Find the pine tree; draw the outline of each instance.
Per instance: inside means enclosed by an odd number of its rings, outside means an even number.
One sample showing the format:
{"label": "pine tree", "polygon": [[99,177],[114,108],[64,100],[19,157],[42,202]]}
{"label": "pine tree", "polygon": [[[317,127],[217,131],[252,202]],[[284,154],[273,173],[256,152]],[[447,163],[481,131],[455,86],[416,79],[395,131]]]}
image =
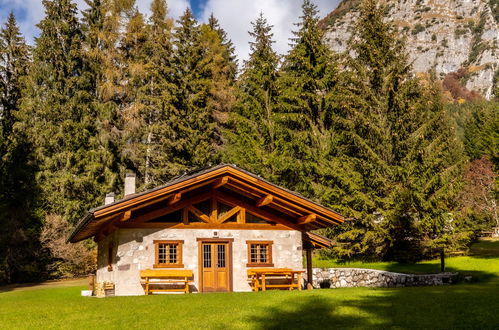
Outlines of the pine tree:
{"label": "pine tree", "polygon": [[[326,187],[321,183],[323,176],[328,176],[331,172],[330,156],[333,149],[333,136],[331,131],[332,125],[333,104],[330,96],[334,94],[337,82],[337,64],[331,53],[323,41],[323,31],[318,27],[319,20],[317,8],[310,0],[303,1],[301,21],[296,24],[299,30],[295,32],[292,40],[292,48],[284,59],[279,80],[279,99],[275,109],[276,127],[276,156],[272,162],[280,180],[288,187],[309,196],[320,196],[324,197],[333,195],[325,191]],[[323,198],[322,202],[328,201]]]}
{"label": "pine tree", "polygon": [[453,207],[452,199],[456,192],[455,178],[459,177],[460,163],[462,159],[461,148],[456,138],[455,128],[442,105],[439,92],[436,88],[423,87],[422,83],[412,75],[403,40],[399,40],[392,25],[384,22],[383,9],[372,0],[367,0],[362,4],[359,22],[351,39],[350,50],[356,55],[348,64],[351,75],[344,98],[346,118],[351,118],[352,124],[348,130],[349,142],[345,144],[346,154],[353,168],[361,177],[361,193],[366,197],[358,207],[361,213],[357,223],[338,237],[350,243],[336,249],[340,254],[347,255],[353,254],[408,261],[421,258],[424,250],[421,245],[442,237],[447,216]]}
{"label": "pine tree", "polygon": [[23,87],[23,79],[26,74],[30,59],[29,49],[20,32],[12,12],[8,18],[7,23],[0,30],[0,221],[2,228],[0,235],[0,283],[23,282],[37,280],[43,277],[44,267],[43,262],[44,256],[37,236],[41,225],[40,219],[36,214],[38,188],[34,185],[34,169],[30,153],[31,148],[23,132],[14,132],[14,128],[17,124],[17,119],[21,94]]}
{"label": "pine tree", "polygon": [[242,73],[238,81],[238,89],[237,100],[229,121],[229,128],[224,132],[228,140],[224,156],[226,160],[244,167],[251,171],[272,179],[271,156],[275,149],[275,127],[274,110],[278,93],[277,85],[279,57],[272,47],[273,41],[272,27],[268,23],[261,12],[259,17],[252,24],[253,30],[248,33],[254,39],[250,44],[250,53],[249,58],[244,64]]}
{"label": "pine tree", "polygon": [[14,113],[18,110],[22,87],[21,78],[26,74],[29,61],[29,49],[19,30],[13,13],[10,13],[6,24],[0,31],[0,93],[0,118],[2,125],[2,131],[5,137],[10,135],[14,121]]}
{"label": "pine tree", "polygon": [[235,87],[235,76],[237,69],[237,62],[234,53],[234,48],[231,41],[227,39],[225,31],[218,25],[218,21],[212,15],[208,24],[203,24],[200,29],[200,34],[201,46],[204,54],[200,65],[202,72],[202,76],[206,81],[208,85],[208,93],[207,104],[208,110],[211,114],[215,126],[213,143],[215,144],[217,153],[221,151],[224,143],[223,136],[223,131],[226,127],[229,115],[232,111],[235,101],[236,88]]}
{"label": "pine tree", "polygon": [[20,111],[20,124],[17,132],[26,132],[33,147],[33,152],[38,167],[37,182],[42,191],[43,205],[43,214],[54,213],[62,215],[71,222],[75,221],[90,207],[101,204],[102,198],[107,190],[105,150],[96,138],[95,110],[92,106],[93,96],[85,71],[85,59],[82,49],[83,36],[77,17],[76,5],[69,0],[44,1],[46,16],[38,25],[41,31],[40,35],[36,40],[33,64],[30,69]]}
{"label": "pine tree", "polygon": [[179,173],[178,157],[175,148],[177,131],[176,126],[182,119],[172,102],[177,88],[172,82],[173,71],[172,60],[173,51],[172,36],[172,20],[167,17],[167,9],[165,0],[154,0],[151,4],[151,16],[149,24],[145,26],[143,22],[135,23],[131,18],[125,40],[134,40],[135,44],[127,45],[131,51],[130,55],[126,57],[130,70],[127,89],[133,100],[129,108],[124,110],[126,123],[125,127],[126,139],[125,153],[127,158],[131,163],[128,167],[135,168],[146,187],[152,187],[165,182]]}
{"label": "pine tree", "polygon": [[237,57],[235,54],[235,47],[232,41],[228,38],[227,33],[220,25],[218,19],[216,19],[212,13],[208,20],[208,25],[211,30],[215,31],[218,35],[219,41],[223,49],[222,55],[225,63],[228,65],[227,72],[228,79],[233,82],[236,78],[238,68],[237,65]]}
{"label": "pine tree", "polygon": [[109,67],[115,47],[108,44],[109,33],[106,29],[106,23],[109,18],[107,6],[110,2],[99,0],[86,0],[88,8],[82,12],[81,30],[83,35],[82,40],[82,55],[83,59],[81,85],[91,96],[88,115],[94,120],[92,142],[99,150],[102,163],[101,173],[103,189],[113,190],[120,186],[121,170],[118,151],[120,144],[119,137],[117,133],[118,119],[118,107],[115,102],[104,95],[105,87],[110,72]]}
{"label": "pine tree", "polygon": [[219,156],[216,150],[216,125],[209,104],[211,81],[210,71],[205,68],[207,62],[203,61],[205,54],[202,43],[200,27],[188,8],[179,19],[174,34],[174,49],[173,64],[175,71],[173,76],[176,89],[174,104],[180,118],[175,128],[176,134],[175,152],[179,165],[177,169],[178,173],[189,168],[206,166],[217,161]]}

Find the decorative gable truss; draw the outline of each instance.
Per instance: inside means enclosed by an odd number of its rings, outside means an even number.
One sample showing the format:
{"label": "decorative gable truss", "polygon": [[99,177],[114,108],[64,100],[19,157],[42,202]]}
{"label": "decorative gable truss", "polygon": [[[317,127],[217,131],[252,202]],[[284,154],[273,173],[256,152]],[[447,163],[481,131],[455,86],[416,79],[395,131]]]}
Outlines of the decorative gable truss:
{"label": "decorative gable truss", "polygon": [[213,168],[200,171],[188,176],[181,177],[159,187],[140,193],[128,196],[119,201],[90,210],[80,221],[67,240],[75,242],[94,236],[97,242],[119,228],[156,228],[217,229],[290,229],[306,232],[344,222],[344,217],[334,211],[231,165],[224,164]]}
{"label": "decorative gable truss", "polygon": [[115,226],[118,228],[159,228],[163,227],[168,228],[218,228],[249,229],[248,227],[263,229],[297,229],[295,224],[288,220],[277,215],[264,210],[259,207],[259,203],[252,205],[227,194],[213,190],[213,191],[196,196],[187,200],[182,201],[180,196],[173,199],[169,199],[164,207],[149,212],[133,214],[125,221],[121,221]]}

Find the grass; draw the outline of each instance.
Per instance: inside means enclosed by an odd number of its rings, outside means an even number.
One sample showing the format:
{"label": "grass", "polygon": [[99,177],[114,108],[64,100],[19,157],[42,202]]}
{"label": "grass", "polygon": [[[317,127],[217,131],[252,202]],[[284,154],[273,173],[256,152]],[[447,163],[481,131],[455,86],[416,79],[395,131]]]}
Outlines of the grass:
{"label": "grass", "polygon": [[[4,292],[0,293],[0,329],[44,328],[55,329],[65,328],[86,329],[90,328],[217,329],[343,329],[348,328],[367,329],[406,329],[410,328],[427,329],[451,329],[458,328],[499,329],[499,242],[483,242],[475,246],[471,256],[448,258],[449,266],[461,272],[473,272],[481,282],[438,287],[374,289],[366,288],[330,289],[297,292],[273,291],[254,293],[233,293],[119,297],[103,299],[80,297],[79,292],[84,286],[47,285],[23,290],[16,288],[4,288]],[[377,263],[378,268],[391,269],[400,266]],[[433,263],[422,263],[417,270],[433,267]]]}
{"label": "grass", "polygon": [[[445,259],[446,271],[453,272],[459,272],[462,276],[472,275],[476,281],[485,281],[489,278],[499,275],[499,240],[483,240],[472,245],[468,256],[448,257]],[[404,273],[423,274],[440,272],[440,260],[438,259],[420,262],[415,264],[407,264],[388,262],[359,262],[361,261],[343,263],[329,259],[322,259],[315,257],[313,261],[313,266],[320,268],[365,268],[383,270]]]}

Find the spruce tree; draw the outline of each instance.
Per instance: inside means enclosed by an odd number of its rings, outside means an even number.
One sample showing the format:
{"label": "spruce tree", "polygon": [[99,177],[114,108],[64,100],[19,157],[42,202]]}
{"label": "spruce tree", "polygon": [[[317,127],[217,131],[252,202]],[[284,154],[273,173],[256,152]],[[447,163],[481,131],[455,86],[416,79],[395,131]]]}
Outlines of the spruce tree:
{"label": "spruce tree", "polygon": [[456,139],[455,128],[442,105],[439,91],[434,88],[425,87],[411,72],[403,40],[398,39],[392,24],[384,22],[384,10],[372,0],[365,0],[361,8],[360,17],[350,44],[350,52],[356,55],[348,63],[350,75],[347,91],[344,95],[345,118],[351,118],[352,125],[348,131],[349,140],[344,146],[353,170],[361,177],[361,192],[366,197],[358,207],[361,212],[356,223],[347,232],[340,235],[339,239],[349,242],[338,246],[337,251],[345,256],[353,254],[407,261],[420,259],[425,252],[423,246],[443,237],[446,218],[453,208],[452,200],[455,195],[463,150]]}
{"label": "spruce tree", "polygon": [[321,196],[332,195],[324,191],[327,187],[321,183],[323,176],[327,176],[331,171],[330,156],[333,146],[332,123],[331,118],[333,107],[331,96],[337,84],[336,76],[337,66],[335,59],[323,41],[323,31],[318,27],[319,20],[317,8],[310,0],[304,0],[302,7],[302,16],[292,39],[292,48],[284,59],[278,83],[279,91],[279,99],[275,108],[276,128],[276,135],[275,139],[276,149],[275,156],[272,162],[281,182],[285,183],[288,187],[309,196]]}
{"label": "spruce tree", "polygon": [[251,171],[272,179],[271,156],[275,149],[275,126],[274,109],[277,99],[278,92],[277,85],[279,57],[272,47],[273,41],[272,27],[268,23],[261,12],[259,16],[252,24],[253,30],[248,33],[254,39],[250,43],[250,50],[249,59],[244,63],[240,78],[238,80],[238,86],[237,100],[233,111],[230,116],[228,128],[225,132],[227,143],[224,155],[226,161],[243,166]]}
{"label": "spruce tree", "polygon": [[11,12],[4,27],[0,31],[0,101],[0,118],[2,125],[2,132],[5,138],[10,135],[14,121],[14,114],[19,108],[19,100],[21,96],[22,85],[21,78],[26,75],[29,62],[29,49],[19,30],[13,13]]}
{"label": "spruce tree", "polygon": [[180,120],[176,123],[175,132],[176,132],[174,149],[177,156],[179,166],[176,170],[180,173],[188,168],[206,166],[218,161],[218,154],[216,146],[216,125],[209,104],[211,81],[210,71],[205,68],[207,62],[203,61],[205,54],[201,37],[201,28],[189,9],[179,18],[174,34],[174,49],[173,62],[174,70],[173,79],[176,89],[174,104]]}
{"label": "spruce tree", "polygon": [[216,19],[212,13],[208,20],[208,25],[211,30],[215,31],[218,35],[219,41],[223,49],[222,55],[225,63],[228,65],[227,72],[228,80],[235,81],[238,68],[237,65],[237,58],[235,54],[235,47],[232,41],[228,38],[227,33],[220,25],[218,19]]}
{"label": "spruce tree", "polygon": [[200,62],[201,76],[206,80],[208,88],[207,106],[215,126],[213,143],[216,147],[216,152],[219,153],[223,147],[224,142],[223,137],[223,131],[226,127],[229,115],[232,111],[235,101],[235,76],[237,69],[237,62],[235,58],[233,45],[231,41],[227,39],[225,31],[218,24],[218,22],[212,15],[208,24],[203,24],[200,29],[200,37],[203,54],[202,61]]}
{"label": "spruce tree", "polygon": [[167,9],[165,0],[154,0],[151,4],[151,18],[147,26],[139,13],[130,20],[123,44],[128,68],[129,68],[127,90],[130,98],[130,106],[124,109],[124,130],[125,138],[124,153],[127,166],[136,169],[145,187],[152,187],[165,182],[173,176],[178,174],[183,165],[175,149],[177,141],[177,132],[176,127],[183,119],[173,104],[176,87],[171,80],[174,73],[172,63],[173,58],[172,29],[173,22],[167,15]]}
{"label": "spruce tree", "polygon": [[30,147],[24,132],[15,132],[23,83],[23,79],[26,74],[30,59],[29,49],[20,32],[13,14],[11,12],[6,23],[0,30],[0,223],[2,227],[0,234],[0,283],[23,282],[38,280],[44,277],[44,255],[40,248],[38,237],[41,224],[40,219],[37,215],[37,195],[38,191],[34,178],[35,169],[31,158]]}
{"label": "spruce tree", "polygon": [[27,84],[23,92],[20,114],[21,121],[17,132],[26,132],[33,147],[33,152],[38,167],[37,182],[42,191],[43,214],[54,213],[62,215],[71,222],[75,222],[88,208],[102,203],[102,198],[107,190],[105,150],[96,138],[95,110],[92,106],[93,96],[85,71],[85,59],[82,48],[83,35],[77,16],[76,5],[69,0],[43,1],[46,16],[38,25],[41,31],[35,45],[33,64],[27,77]]}

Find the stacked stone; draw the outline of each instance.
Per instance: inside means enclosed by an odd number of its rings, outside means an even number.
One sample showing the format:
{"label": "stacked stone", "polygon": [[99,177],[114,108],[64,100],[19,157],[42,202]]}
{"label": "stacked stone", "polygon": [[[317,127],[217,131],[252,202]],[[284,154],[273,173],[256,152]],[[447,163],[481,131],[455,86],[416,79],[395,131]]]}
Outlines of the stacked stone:
{"label": "stacked stone", "polygon": [[407,274],[376,270],[353,268],[313,268],[313,286],[316,288],[331,288],[354,287],[394,287],[417,286],[433,286],[449,284],[456,282],[458,273],[446,273],[419,275]]}

